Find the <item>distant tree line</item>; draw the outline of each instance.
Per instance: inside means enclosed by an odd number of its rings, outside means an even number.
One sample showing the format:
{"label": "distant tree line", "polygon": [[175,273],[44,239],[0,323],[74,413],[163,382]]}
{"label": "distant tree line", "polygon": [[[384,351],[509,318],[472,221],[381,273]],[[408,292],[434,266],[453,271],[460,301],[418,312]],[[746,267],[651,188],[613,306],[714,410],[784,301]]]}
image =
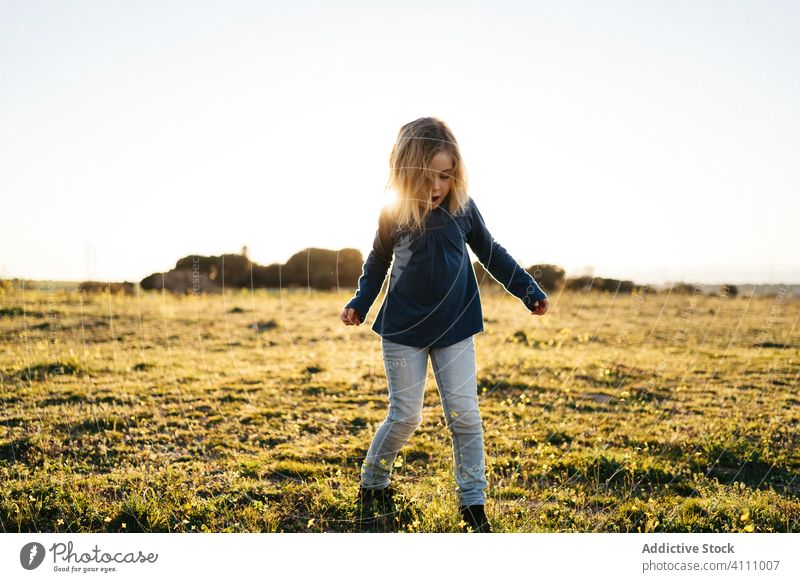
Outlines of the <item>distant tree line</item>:
{"label": "distant tree line", "polygon": [[[308,248],[296,253],[285,263],[275,263],[264,266],[253,262],[248,258],[245,246],[240,254],[224,254],[216,256],[190,255],[179,259],[174,268],[166,272],[154,273],[141,280],[140,287],[144,290],[167,290],[179,293],[198,293],[217,292],[225,288],[308,288],[321,290],[340,289],[355,290],[365,260],[358,249],[348,248],[337,250]],[[630,294],[647,287],[649,293],[659,293],[658,289],[651,286],[637,284],[632,281],[590,276],[566,277],[564,269],[551,263],[531,266],[525,269],[548,295],[565,290],[587,293],[598,292]],[[675,283],[667,292],[674,294],[690,294],[700,293],[733,297],[738,295],[738,288],[731,283],[709,289],[708,285],[694,285],[686,283]],[[135,292],[135,284],[130,282],[110,282],[86,281],[78,285],[78,290],[89,293],[113,293],[130,294]],[[486,271],[479,261],[472,263],[481,290],[502,289],[501,284]],[[0,282],[0,290],[13,286],[22,280],[14,279]]]}
{"label": "distant tree line", "polygon": [[207,292],[230,288],[310,288],[322,290],[356,286],[363,264],[361,251],[348,248],[337,251],[317,248],[307,248],[295,254],[285,264],[276,263],[264,266],[253,262],[244,254],[225,254],[217,256],[189,256],[179,259],[173,269],[167,272],[150,274],[140,282],[142,289],[165,289],[177,292]]}
{"label": "distant tree line", "polygon": [[[355,289],[362,272],[364,258],[359,250],[348,248],[337,251],[317,248],[307,248],[295,254],[284,264],[276,263],[264,266],[252,262],[245,254],[225,254],[218,256],[188,256],[180,259],[172,270],[164,273],[155,273],[141,280],[142,289],[165,289],[177,292],[211,292],[226,288],[309,288],[321,290],[338,289]],[[549,295],[564,289],[586,293],[590,291],[629,294],[641,290],[643,286],[627,280],[585,276],[567,278],[562,267],[550,264],[531,265],[526,270]],[[472,264],[481,289],[502,289],[501,282],[496,281],[480,262],[476,261]],[[678,284],[672,287],[672,293],[691,294],[697,287],[687,284]],[[722,285],[721,290],[732,297],[736,295],[735,285]],[[648,292],[655,293],[655,289],[650,288]]]}

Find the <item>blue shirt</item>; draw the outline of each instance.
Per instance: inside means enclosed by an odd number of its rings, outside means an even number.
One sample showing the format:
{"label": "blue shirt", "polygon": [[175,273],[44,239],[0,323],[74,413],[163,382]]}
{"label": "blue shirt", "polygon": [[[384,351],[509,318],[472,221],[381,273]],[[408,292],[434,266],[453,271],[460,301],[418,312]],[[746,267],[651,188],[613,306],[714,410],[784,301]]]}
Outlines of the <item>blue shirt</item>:
{"label": "blue shirt", "polygon": [[456,215],[449,212],[449,195],[427,217],[425,233],[402,231],[392,224],[387,207],[382,207],[372,249],[364,264],[355,296],[344,306],[354,308],[363,322],[380,291],[392,262],[392,266],[388,290],[371,329],[386,340],[414,347],[445,347],[484,330],[479,288],[466,246],[468,244],[486,270],[512,294],[519,298],[529,310],[534,310],[533,302],[547,297],[531,275],[524,270],[490,234],[474,201],[471,197],[465,211]]}

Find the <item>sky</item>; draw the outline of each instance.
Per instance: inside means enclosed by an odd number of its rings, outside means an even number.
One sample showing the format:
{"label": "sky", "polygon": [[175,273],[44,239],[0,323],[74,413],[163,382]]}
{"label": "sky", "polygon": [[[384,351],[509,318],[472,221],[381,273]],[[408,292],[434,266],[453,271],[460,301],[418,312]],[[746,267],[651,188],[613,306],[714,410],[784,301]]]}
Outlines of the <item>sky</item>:
{"label": "sky", "polygon": [[469,177],[469,188],[493,236],[521,265],[558,264],[571,276],[587,274],[646,282],[800,283],[800,30],[800,3],[791,1],[712,2],[696,0],[592,2],[565,1],[347,2],[204,2],[0,1],[0,278],[134,280],[169,269],[183,255],[237,252],[246,244],[251,259],[262,264],[282,262],[306,247],[371,249],[380,208],[393,194],[385,190],[389,154],[402,124],[425,115],[439,117],[454,130]]}

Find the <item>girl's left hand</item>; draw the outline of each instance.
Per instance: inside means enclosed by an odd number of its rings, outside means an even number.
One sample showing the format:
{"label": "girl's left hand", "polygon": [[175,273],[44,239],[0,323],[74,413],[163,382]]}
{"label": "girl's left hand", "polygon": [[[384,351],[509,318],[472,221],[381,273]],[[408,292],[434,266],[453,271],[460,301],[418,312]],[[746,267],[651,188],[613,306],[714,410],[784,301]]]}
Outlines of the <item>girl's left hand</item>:
{"label": "girl's left hand", "polygon": [[534,309],[530,311],[532,315],[544,315],[548,311],[549,305],[549,301],[546,297],[545,299],[538,300],[534,302]]}

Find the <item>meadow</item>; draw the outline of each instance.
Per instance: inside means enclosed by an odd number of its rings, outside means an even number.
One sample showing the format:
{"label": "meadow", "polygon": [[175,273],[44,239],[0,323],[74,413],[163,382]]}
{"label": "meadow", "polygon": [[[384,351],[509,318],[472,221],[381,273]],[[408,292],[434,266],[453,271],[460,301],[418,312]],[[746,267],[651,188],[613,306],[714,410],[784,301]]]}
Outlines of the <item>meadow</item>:
{"label": "meadow", "polygon": [[[0,531],[14,532],[353,532],[361,530],[356,496],[360,464],[389,404],[379,338],[370,328],[382,295],[361,327],[345,327],[337,317],[353,290],[326,292],[303,289],[226,291],[222,294],[190,295],[137,291],[131,295],[78,292],[68,286],[24,289],[7,285],[0,290]],[[800,532],[800,420],[798,316],[798,297],[716,296],[645,291],[629,294],[552,292],[550,313],[532,317],[517,299],[503,292],[481,292],[486,331],[476,336],[478,390],[485,435],[488,487],[486,509],[497,532]],[[450,435],[444,421],[433,374],[429,367],[423,423],[394,463],[393,483],[401,493],[396,511],[381,517],[369,531],[460,532]]]}

